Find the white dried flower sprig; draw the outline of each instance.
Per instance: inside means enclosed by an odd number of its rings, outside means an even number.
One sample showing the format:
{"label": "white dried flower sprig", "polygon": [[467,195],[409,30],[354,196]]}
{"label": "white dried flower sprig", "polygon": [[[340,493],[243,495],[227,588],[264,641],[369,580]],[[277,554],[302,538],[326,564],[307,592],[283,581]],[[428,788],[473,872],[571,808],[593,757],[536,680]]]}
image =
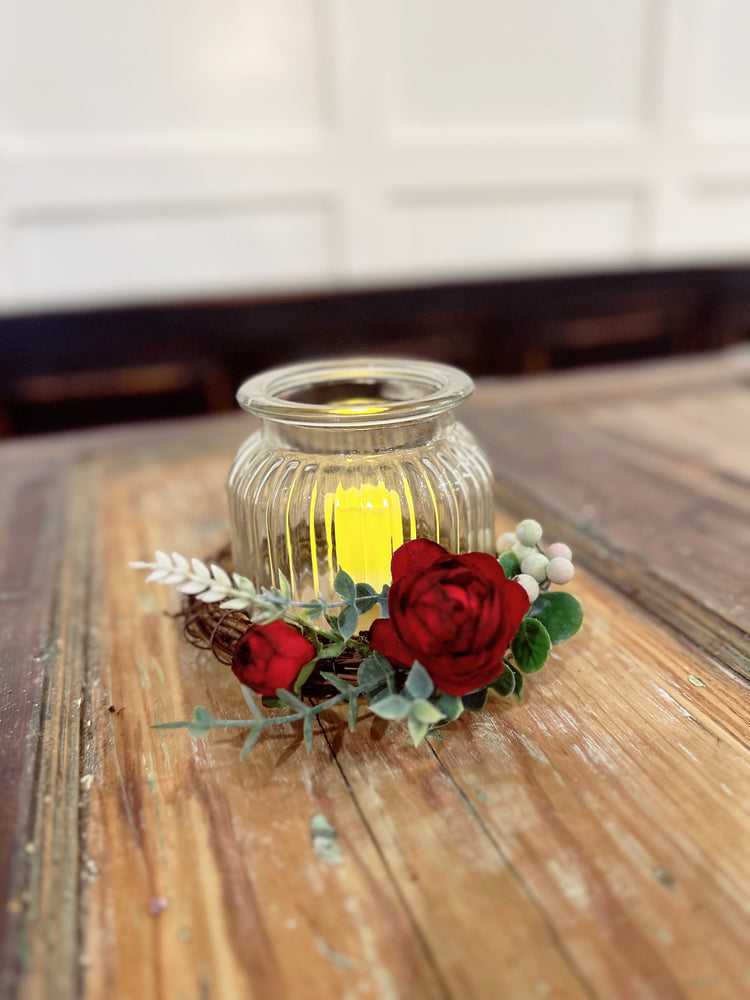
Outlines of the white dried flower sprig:
{"label": "white dried flower sprig", "polygon": [[170,555],[162,551],[155,551],[155,562],[130,562],[132,568],[152,571],[146,580],[172,586],[179,592],[206,603],[219,603],[221,609],[229,611],[248,610],[253,624],[268,624],[277,619],[287,617],[294,621],[304,620],[309,623],[326,613],[329,608],[344,607],[344,602],[329,603],[321,597],[305,603],[291,600],[291,585],[283,573],[279,573],[279,588],[263,588],[258,592],[253,582],[237,572],[231,574],[215,563],[207,564],[196,558],[190,560],[175,551]]}
{"label": "white dried flower sprig", "polygon": [[137,569],[147,569],[152,571],[148,577],[146,582],[156,582],[173,586],[181,593],[194,596],[199,600],[206,603],[222,602],[219,607],[228,610],[244,610],[252,606],[258,600],[255,586],[249,579],[236,573],[231,576],[220,566],[214,563],[208,566],[196,557],[190,561],[175,551],[171,556],[162,551],[155,551],[155,562],[130,562],[130,567]]}

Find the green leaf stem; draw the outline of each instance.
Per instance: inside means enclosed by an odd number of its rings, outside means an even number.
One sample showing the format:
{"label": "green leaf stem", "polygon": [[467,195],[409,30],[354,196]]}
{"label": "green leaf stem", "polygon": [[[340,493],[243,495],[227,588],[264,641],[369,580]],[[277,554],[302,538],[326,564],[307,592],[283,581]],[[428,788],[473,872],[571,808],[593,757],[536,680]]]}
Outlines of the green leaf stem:
{"label": "green leaf stem", "polygon": [[550,637],[541,621],[535,618],[526,617],[522,621],[512,642],[511,648],[516,665],[524,673],[534,673],[541,669],[546,661],[551,648],[551,642]]}
{"label": "green leaf stem", "polygon": [[462,697],[463,709],[475,712],[480,711],[484,708],[487,700],[488,689],[485,687],[478,691],[472,692]]}
{"label": "green leaf stem", "polygon": [[502,696],[509,696],[514,693],[516,685],[515,675],[512,669],[506,665],[502,673],[489,685],[495,692]]}
{"label": "green leaf stem", "polygon": [[515,576],[520,574],[521,570],[520,563],[517,557],[512,551],[508,550],[500,555],[498,560],[507,578],[511,579]]}
{"label": "green leaf stem", "polygon": [[551,592],[547,591],[540,594],[529,610],[527,617],[537,619],[545,628],[553,645],[560,644],[573,636],[580,630],[583,619],[583,608],[580,601],[570,594],[559,591]]}

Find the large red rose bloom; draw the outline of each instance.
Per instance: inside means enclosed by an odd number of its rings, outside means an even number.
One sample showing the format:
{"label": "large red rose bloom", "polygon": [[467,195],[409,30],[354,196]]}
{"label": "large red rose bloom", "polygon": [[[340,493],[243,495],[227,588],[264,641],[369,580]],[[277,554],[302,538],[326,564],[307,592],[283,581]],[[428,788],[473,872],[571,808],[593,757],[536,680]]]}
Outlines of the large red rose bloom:
{"label": "large red rose bloom", "polygon": [[504,656],[529,606],[528,594],[521,585],[506,578],[502,568],[494,557],[485,553],[450,554],[440,545],[425,539],[416,539],[403,545],[394,553],[391,565],[392,579],[388,602],[390,618],[376,620],[371,627],[370,645],[396,666],[410,668],[416,659],[427,669],[437,688],[450,695],[461,696],[484,687],[502,673]]}
{"label": "large red rose bloom", "polygon": [[302,667],[315,656],[315,647],[293,626],[278,620],[265,625],[251,625],[237,643],[233,652],[232,669],[239,681],[258,694],[265,696],[274,696],[277,689],[290,689]]}

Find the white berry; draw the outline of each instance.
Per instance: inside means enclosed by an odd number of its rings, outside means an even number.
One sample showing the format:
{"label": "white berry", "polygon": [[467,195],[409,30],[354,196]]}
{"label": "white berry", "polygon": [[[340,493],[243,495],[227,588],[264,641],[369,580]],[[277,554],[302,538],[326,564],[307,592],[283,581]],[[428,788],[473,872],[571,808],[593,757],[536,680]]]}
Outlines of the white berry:
{"label": "white berry", "polygon": [[512,547],[512,551],[516,556],[520,562],[526,557],[533,554],[538,554],[536,550],[532,547],[527,546],[517,541]]}
{"label": "white berry", "polygon": [[555,584],[565,584],[573,579],[575,571],[573,564],[569,559],[557,556],[551,559],[547,567],[547,576],[550,581]]}
{"label": "white berry", "polygon": [[515,533],[511,532],[505,532],[498,537],[496,543],[497,552],[501,553],[511,549],[516,542],[517,541]]}
{"label": "white berry", "polygon": [[572,551],[567,544],[560,542],[555,542],[548,547],[546,553],[549,559],[560,557],[568,560],[572,560]]}
{"label": "white berry", "polygon": [[523,574],[528,574],[538,582],[544,581],[547,575],[547,569],[549,561],[545,555],[537,552],[533,552],[521,559],[521,569]]}
{"label": "white berry", "polygon": [[528,546],[533,546],[539,543],[542,537],[543,531],[542,527],[536,520],[530,519],[525,519],[516,526],[516,536],[521,543]]}
{"label": "white berry", "polygon": [[530,602],[533,603],[537,598],[539,594],[539,585],[533,577],[527,574],[520,574],[513,578],[518,583],[526,590]]}

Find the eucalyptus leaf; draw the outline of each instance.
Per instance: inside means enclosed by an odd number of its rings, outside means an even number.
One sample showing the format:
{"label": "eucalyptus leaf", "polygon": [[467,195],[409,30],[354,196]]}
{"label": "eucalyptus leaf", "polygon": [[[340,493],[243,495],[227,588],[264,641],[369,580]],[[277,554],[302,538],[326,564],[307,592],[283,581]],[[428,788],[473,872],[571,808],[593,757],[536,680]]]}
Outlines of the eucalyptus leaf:
{"label": "eucalyptus leaf", "polygon": [[311,675],[316,666],[317,657],[302,667],[293,685],[293,690],[296,695],[300,694],[302,687]]}
{"label": "eucalyptus leaf", "polygon": [[436,702],[437,706],[444,715],[447,721],[453,721],[459,717],[463,710],[463,703],[461,699],[455,696],[441,693]]}
{"label": "eucalyptus leaf", "polygon": [[507,578],[510,579],[521,573],[521,568],[520,563],[517,557],[512,551],[509,550],[504,552],[499,556],[498,560]]}
{"label": "eucalyptus leaf", "polygon": [[321,671],[321,677],[326,680],[327,680],[340,692],[348,694],[352,689],[351,685],[337,675],[333,673],[325,671]]}
{"label": "eucalyptus leaf", "polygon": [[340,655],[345,646],[346,640],[342,638],[322,647],[319,652],[317,657],[319,660],[330,659],[334,659]]}
{"label": "eucalyptus leaf", "polygon": [[310,601],[303,607],[302,612],[308,620],[313,621],[318,618],[324,613],[328,606],[326,602],[319,598]]}
{"label": "eucalyptus leaf", "polygon": [[583,607],[578,599],[567,593],[556,591],[541,593],[529,610],[527,617],[536,619],[543,624],[553,645],[560,644],[573,636],[580,630],[583,619]]}
{"label": "eucalyptus leaf", "polygon": [[412,716],[409,716],[407,725],[409,733],[412,739],[414,746],[418,747],[424,739],[430,728],[428,723],[420,722]]}
{"label": "eucalyptus leaf", "polygon": [[359,666],[357,676],[357,683],[360,688],[368,691],[372,691],[383,685],[388,683],[388,679],[393,675],[393,669],[388,660],[377,652],[366,657]]}
{"label": "eucalyptus leaf", "polygon": [[475,712],[483,709],[486,703],[488,692],[486,687],[479,690],[462,696],[463,709]]}
{"label": "eucalyptus leaf", "polygon": [[356,592],[355,606],[361,615],[371,610],[377,602],[377,593],[372,586],[366,583],[358,583],[355,588]]}
{"label": "eucalyptus leaf", "polygon": [[245,685],[241,685],[242,694],[255,719],[262,719],[263,717],[262,713],[256,701],[253,693],[250,688]]}
{"label": "eucalyptus leaf", "polygon": [[359,696],[351,694],[349,698],[348,709],[348,722],[350,731],[354,732],[355,730],[358,719],[359,701]]}
{"label": "eucalyptus leaf", "polygon": [[243,743],[240,753],[240,761],[245,760],[252,750],[262,734],[263,728],[262,724],[259,724],[253,727]]}
{"label": "eucalyptus leaf", "polygon": [[202,726],[197,725],[192,722],[187,725],[188,735],[193,739],[200,739],[207,735],[209,730]]}
{"label": "eucalyptus leaf", "polygon": [[357,610],[352,604],[344,608],[340,614],[338,620],[339,633],[346,639],[350,638],[356,630],[359,620],[359,614]]}
{"label": "eucalyptus leaf", "polygon": [[408,695],[415,699],[419,698],[423,699],[428,698],[434,690],[434,683],[428,672],[418,661],[414,661],[413,665],[409,671],[405,685],[405,689]]}
{"label": "eucalyptus leaf", "polygon": [[215,720],[211,712],[201,706],[195,707],[189,728],[189,735],[193,738],[198,738],[210,730],[213,726]]}
{"label": "eucalyptus leaf", "polygon": [[333,615],[329,613],[325,613],[325,619],[331,630],[334,637],[341,638],[341,635],[337,618]]}
{"label": "eucalyptus leaf", "polygon": [[342,569],[339,569],[334,580],[334,589],[346,602],[353,603],[356,598],[356,589],[354,581],[350,575]]}
{"label": "eucalyptus leaf", "polygon": [[431,725],[438,723],[445,717],[443,713],[437,705],[423,698],[420,698],[415,700],[412,706],[410,717],[415,719],[419,722]]}
{"label": "eucalyptus leaf", "polygon": [[303,723],[303,736],[306,750],[309,755],[312,752],[313,746],[313,733],[314,717],[311,713],[305,716]]}
{"label": "eucalyptus leaf", "polygon": [[384,585],[384,586],[377,599],[377,603],[379,604],[381,617],[385,618],[389,617],[388,603],[389,585]]}
{"label": "eucalyptus leaf", "polygon": [[397,694],[391,695],[390,694],[371,703],[371,709],[373,713],[382,718],[389,720],[402,719],[408,717],[412,707],[413,702],[402,696]]}
{"label": "eucalyptus leaf", "polygon": [[284,608],[270,603],[258,601],[254,604],[251,616],[251,620],[253,624],[257,624],[266,625],[283,617],[284,612]]}
{"label": "eucalyptus leaf", "polygon": [[511,648],[516,665],[524,673],[534,673],[541,669],[546,661],[551,648],[550,638],[543,624],[538,619],[526,617],[522,621],[511,644]]}
{"label": "eucalyptus leaf", "polygon": [[309,707],[291,692],[285,689],[279,688],[276,692],[278,698],[282,703],[298,712],[301,712],[307,714],[309,710]]}
{"label": "eucalyptus leaf", "polygon": [[506,665],[503,671],[495,680],[491,682],[490,687],[501,696],[509,696],[514,693],[516,686],[516,679],[513,670]]}

